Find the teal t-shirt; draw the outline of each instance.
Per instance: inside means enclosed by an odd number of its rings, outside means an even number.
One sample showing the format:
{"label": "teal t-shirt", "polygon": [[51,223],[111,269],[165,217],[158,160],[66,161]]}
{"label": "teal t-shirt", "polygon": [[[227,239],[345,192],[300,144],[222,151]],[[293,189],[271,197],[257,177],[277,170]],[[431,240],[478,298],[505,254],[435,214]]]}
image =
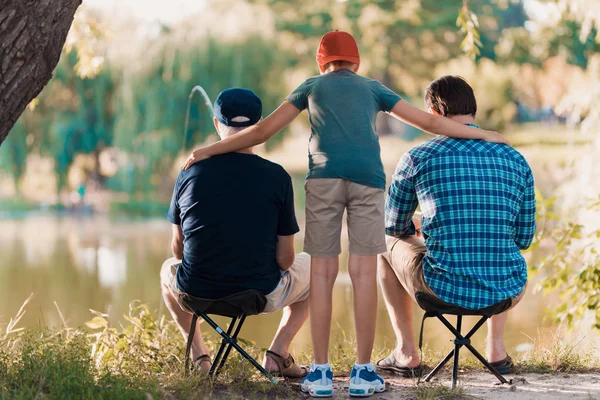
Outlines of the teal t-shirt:
{"label": "teal t-shirt", "polygon": [[337,178],[344,179],[360,184],[385,190],[385,174],[381,159],[379,142],[376,130],[376,117],[379,111],[389,112],[401,98],[378,81],[358,75],[346,68],[310,78],[304,82],[285,99],[301,110],[308,109],[311,134],[309,145],[309,170],[307,178]]}

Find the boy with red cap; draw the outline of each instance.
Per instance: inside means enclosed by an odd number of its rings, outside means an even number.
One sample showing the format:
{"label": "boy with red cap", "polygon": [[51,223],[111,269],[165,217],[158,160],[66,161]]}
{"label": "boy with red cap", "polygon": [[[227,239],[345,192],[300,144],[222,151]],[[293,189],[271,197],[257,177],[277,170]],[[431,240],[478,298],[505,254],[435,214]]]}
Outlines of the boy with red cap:
{"label": "boy with red cap", "polygon": [[328,354],[332,309],[332,290],[339,269],[340,239],[343,214],[346,209],[350,252],[348,267],[354,290],[354,307],[357,350],[357,361],[351,372],[349,390],[351,396],[365,397],[385,390],[384,380],[377,374],[370,360],[374,341],[377,305],[377,255],[386,252],[384,210],[385,174],[380,155],[380,149],[375,123],[378,112],[384,111],[405,122],[427,132],[456,138],[479,139],[503,143],[505,139],[497,133],[469,127],[415,108],[404,101],[395,93],[377,81],[356,74],[360,64],[360,55],[354,38],[346,32],[332,31],[323,36],[317,52],[317,62],[322,75],[309,78],[288,96],[285,102],[266,119],[229,138],[194,151],[184,165],[184,169],[199,160],[263,143],[294,120],[304,109],[308,110],[311,133],[309,144],[309,169],[306,185],[306,226],[304,251],[311,255],[311,283],[309,301],[311,330],[315,359],[300,388],[314,397],[328,397],[333,395],[332,371],[328,361]]}

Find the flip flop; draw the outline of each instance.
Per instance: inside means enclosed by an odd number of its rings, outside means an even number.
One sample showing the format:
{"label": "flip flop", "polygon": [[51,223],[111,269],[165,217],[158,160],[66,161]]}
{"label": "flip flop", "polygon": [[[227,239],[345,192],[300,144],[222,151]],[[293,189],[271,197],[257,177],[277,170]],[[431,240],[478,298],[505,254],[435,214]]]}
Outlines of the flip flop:
{"label": "flip flop", "polygon": [[515,369],[515,365],[512,359],[508,354],[507,357],[502,360],[494,362],[490,362],[490,365],[496,369],[501,375],[504,375],[513,374]]}
{"label": "flip flop", "polygon": [[208,374],[208,371],[206,371],[202,370],[201,366],[203,362],[207,362],[212,365],[212,361],[210,356],[206,354],[205,354],[196,358],[192,363],[191,368],[193,371],[197,371],[199,372]]}
{"label": "flip flop", "polygon": [[417,378],[422,376],[424,371],[424,367],[422,363],[415,367],[409,367],[400,365],[395,359],[393,355],[389,355],[389,356],[383,359],[379,360],[376,364],[377,369],[388,372],[391,372],[402,377],[407,378]]}

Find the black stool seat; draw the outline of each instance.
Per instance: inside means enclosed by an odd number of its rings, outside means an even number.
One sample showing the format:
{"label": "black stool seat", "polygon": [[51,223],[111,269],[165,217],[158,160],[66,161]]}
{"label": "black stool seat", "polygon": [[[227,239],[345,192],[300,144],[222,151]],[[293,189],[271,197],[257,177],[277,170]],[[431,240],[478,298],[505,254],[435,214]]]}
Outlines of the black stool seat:
{"label": "black stool seat", "polygon": [[485,316],[489,318],[494,315],[499,314],[509,309],[512,303],[512,299],[506,299],[485,308],[475,310],[463,308],[459,306],[446,303],[436,297],[420,292],[416,294],[416,299],[418,304],[424,311],[449,315],[476,316]]}
{"label": "black stool seat", "polygon": [[[506,299],[488,307],[476,310],[467,309],[459,306],[446,303],[435,297],[421,292],[415,295],[418,304],[425,312],[422,322],[419,338],[419,348],[422,349],[425,318],[436,317],[452,332],[455,337],[452,341],[455,346],[453,350],[425,377],[425,381],[429,382],[443,367],[452,357],[454,360],[452,375],[452,388],[456,386],[458,370],[459,351],[462,346],[466,346],[476,358],[492,373],[498,378],[501,383],[509,383],[471,344],[471,338],[477,331],[488,319],[509,309],[512,304],[512,299]],[[461,332],[462,322],[462,316],[477,316],[481,317],[479,320],[467,334],[463,336]],[[455,328],[443,315],[454,315],[458,318]]]}
{"label": "black stool seat", "polygon": [[250,290],[218,299],[204,299],[185,294],[181,296],[184,305],[190,313],[203,313],[231,317],[239,317],[243,315],[257,315],[263,312],[267,302],[265,295],[256,290]]}
{"label": "black stool seat", "polygon": [[[247,316],[260,314],[264,311],[267,301],[265,295],[256,290],[250,290],[219,299],[204,299],[185,294],[181,296],[182,306],[193,315],[187,342],[185,369],[189,372],[190,353],[198,317],[202,318],[222,337],[222,341],[209,373],[211,377],[218,375],[225,363],[232,348],[236,350],[258,370],[277,385],[277,380],[243,349],[239,346],[237,339]],[[232,319],[226,332],[213,320],[207,314],[229,317]]]}

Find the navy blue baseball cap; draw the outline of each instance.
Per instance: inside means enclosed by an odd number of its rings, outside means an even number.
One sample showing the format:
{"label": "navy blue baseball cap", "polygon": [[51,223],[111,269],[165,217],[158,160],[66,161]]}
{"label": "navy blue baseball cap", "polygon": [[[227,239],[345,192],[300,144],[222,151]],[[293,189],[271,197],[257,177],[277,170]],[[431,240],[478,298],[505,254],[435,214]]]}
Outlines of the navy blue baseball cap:
{"label": "navy blue baseball cap", "polygon": [[221,123],[227,126],[236,127],[244,127],[256,124],[262,118],[262,103],[259,97],[251,90],[243,88],[231,88],[222,91],[215,101],[213,109],[215,118]]}

